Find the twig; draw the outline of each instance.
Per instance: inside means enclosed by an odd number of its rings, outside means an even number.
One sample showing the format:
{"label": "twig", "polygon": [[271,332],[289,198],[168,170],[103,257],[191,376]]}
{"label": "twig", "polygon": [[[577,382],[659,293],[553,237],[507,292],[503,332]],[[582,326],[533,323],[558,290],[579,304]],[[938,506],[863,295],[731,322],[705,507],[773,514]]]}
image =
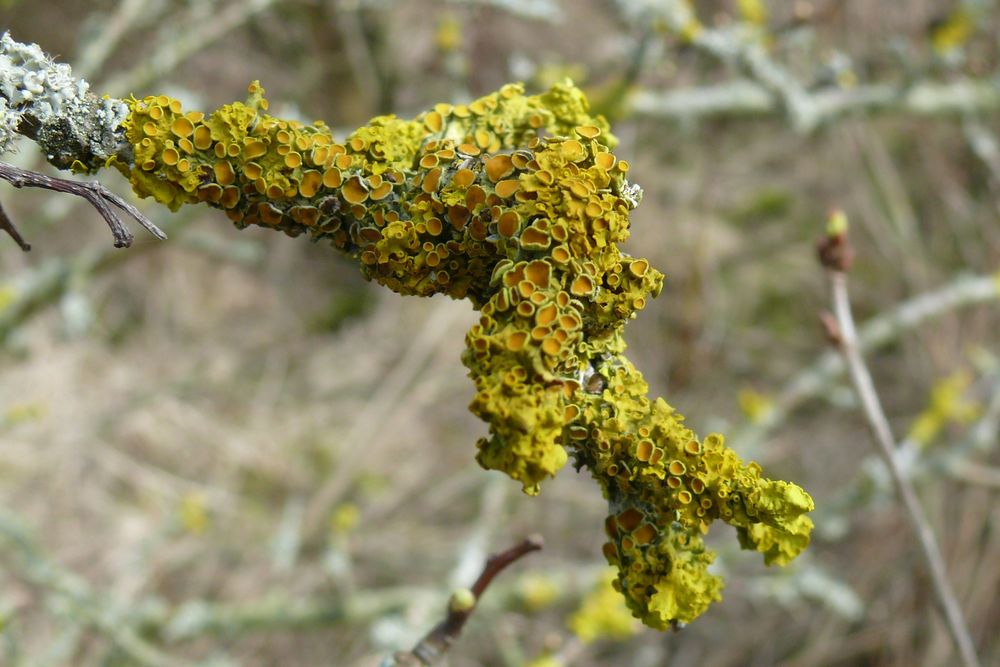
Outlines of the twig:
{"label": "twig", "polygon": [[0,229],[10,235],[23,251],[28,252],[31,248],[30,244],[27,244],[1,205],[0,206]]}
{"label": "twig", "polygon": [[865,415],[898,494],[903,502],[906,513],[916,533],[928,567],[935,593],[963,664],[967,667],[978,667],[979,663],[971,637],[948,579],[945,564],[931,527],[922,509],[909,477],[902,470],[896,457],[896,444],[872,378],[860,350],[849,298],[846,273],[848,262],[842,261],[843,256],[850,254],[845,229],[833,231],[820,245],[820,257],[829,274],[833,307],[837,325],[838,347],[844,359]]}
{"label": "twig", "polygon": [[544,548],[541,536],[533,535],[514,546],[489,558],[483,570],[471,589],[458,591],[451,596],[447,615],[443,621],[436,626],[409,652],[398,652],[383,664],[388,666],[407,667],[422,665],[429,666],[437,663],[457,639],[467,621],[474,611],[478,601],[495,577],[510,565],[527,554]]}
{"label": "twig", "polygon": [[[896,459],[917,485],[923,480],[939,479],[942,473],[964,484],[1000,487],[1000,471],[994,476],[995,469],[973,462],[973,452],[985,453],[997,444],[997,429],[1000,422],[1000,370],[991,372],[991,398],[980,420],[969,429],[968,437],[947,447],[926,451],[918,451],[918,445],[906,439],[896,447]],[[816,525],[823,525],[826,517],[842,517],[861,506],[870,507],[884,504],[893,491],[890,487],[891,481],[879,465],[880,457],[876,452],[864,457],[857,466],[858,473],[850,482],[841,486],[833,496],[828,497],[817,511]]]}
{"label": "twig", "polygon": [[479,577],[472,587],[471,591],[478,600],[490,585],[496,576],[514,562],[531,552],[541,550],[544,546],[543,538],[536,534],[528,537],[518,544],[501,553],[491,556]]}
{"label": "twig", "polygon": [[[851,114],[862,113],[904,114],[926,117],[958,117],[963,114],[991,113],[1000,108],[1000,88],[993,81],[959,80],[950,82],[918,82],[907,87],[877,83],[850,88],[830,87],[808,93],[810,107],[809,124],[795,126],[801,132],[813,131]],[[644,90],[629,95],[628,112],[640,116],[681,120],[733,117],[765,117],[779,115],[784,108],[773,92],[759,83],[748,79],[737,79],[725,83],[660,91]]]}
{"label": "twig", "polygon": [[164,240],[168,237],[135,207],[97,182],[80,182],[50,176],[36,172],[22,169],[0,161],[0,179],[7,181],[16,188],[35,187],[51,190],[84,198],[97,210],[107,223],[113,235],[115,247],[130,247],[134,237],[111,206],[116,207],[133,218],[152,235],[158,239]]}

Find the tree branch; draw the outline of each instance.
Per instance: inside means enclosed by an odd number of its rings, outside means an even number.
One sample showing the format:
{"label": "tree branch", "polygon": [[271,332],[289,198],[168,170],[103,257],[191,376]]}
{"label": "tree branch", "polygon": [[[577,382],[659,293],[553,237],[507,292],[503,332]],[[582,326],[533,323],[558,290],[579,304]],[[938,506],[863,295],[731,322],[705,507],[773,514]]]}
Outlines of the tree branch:
{"label": "tree branch", "polygon": [[126,138],[123,123],[130,111],[123,100],[98,96],[91,92],[87,81],[74,77],[69,65],[55,62],[36,45],[17,42],[6,32],[0,38],[0,154],[6,151],[13,141],[15,132],[27,136],[39,144],[50,163],[62,170],[71,169],[93,171],[116,159],[126,163],[131,162],[132,148]]}
{"label": "tree branch", "polygon": [[[624,410],[616,403],[647,395],[648,386],[623,353],[622,326],[660,290],[662,275],[644,259],[623,255],[618,247],[642,192],[625,177],[629,165],[609,152],[615,142],[604,119],[589,114],[584,94],[567,80],[544,94],[527,98],[516,84],[467,105],[439,107],[412,120],[378,118],[341,145],[324,123],[293,125],[265,113],[269,105],[258,82],[249,85],[247,102],[225,105],[211,114],[184,112],[180,101],[159,95],[130,101],[127,126],[135,159],[109,157],[128,166],[134,191],[174,208],[201,202],[222,210],[239,226],[258,225],[329,241],[361,264],[365,275],[400,293],[425,296],[441,293],[470,300],[485,315],[467,337],[467,362],[478,391],[472,410],[490,424],[491,437],[479,443],[481,465],[506,472],[532,494],[576,453],[589,462],[621,528],[604,550],[619,568],[620,589],[646,624],[660,628],[694,619],[718,598],[719,578],[706,570],[711,558],[700,539],[709,522],[717,518],[743,529],[766,521],[771,528],[740,542],[743,547],[766,551],[758,537],[782,542],[781,560],[793,558],[807,545],[813,499],[795,484],[775,485],[743,462],[713,433],[700,442],[685,429],[683,438],[666,437],[681,427],[682,416],[661,400],[641,402],[642,409]],[[453,622],[431,637],[447,642],[461,629],[459,611],[471,611],[477,598],[471,592],[453,605]],[[738,469],[740,484],[770,488],[765,507],[757,507],[755,493],[727,500]],[[680,580],[669,577],[679,550],[696,559],[692,576]],[[682,602],[674,607],[654,602],[665,588],[675,589]],[[541,365],[521,366],[526,345],[537,347]],[[659,482],[667,468],[693,491]],[[692,495],[701,493],[715,510],[698,514]],[[634,451],[631,442],[645,432],[662,434]],[[554,169],[536,178],[533,165],[548,161]],[[424,216],[411,216],[418,202],[431,203]],[[727,464],[714,457],[698,458],[704,450],[720,453]],[[625,537],[633,529],[642,531],[643,541]],[[607,423],[608,412],[629,417]],[[562,390],[551,391],[553,371]],[[542,128],[553,136],[537,140]]]}

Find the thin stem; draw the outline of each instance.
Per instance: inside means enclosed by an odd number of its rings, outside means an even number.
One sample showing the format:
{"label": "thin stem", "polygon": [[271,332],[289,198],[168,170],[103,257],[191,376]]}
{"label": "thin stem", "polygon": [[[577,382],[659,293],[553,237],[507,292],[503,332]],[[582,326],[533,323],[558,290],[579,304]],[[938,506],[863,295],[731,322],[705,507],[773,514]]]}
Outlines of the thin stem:
{"label": "thin stem", "polygon": [[[900,115],[933,118],[954,118],[966,114],[983,114],[995,112],[1000,106],[1000,91],[992,82],[961,78],[953,81],[922,80],[905,86],[896,84],[878,83],[865,84],[849,89],[832,86],[809,91],[805,98],[796,98],[805,113],[797,117],[794,129],[802,133],[809,133],[854,114]],[[651,118],[672,120],[773,117],[788,113],[788,108],[774,90],[751,78],[738,77],[721,83],[672,88],[668,90],[639,89],[629,94],[628,113]]]}
{"label": "thin stem", "polygon": [[533,535],[526,538],[516,545],[503,552],[494,555],[489,558],[482,572],[473,585],[471,589],[477,600],[482,595],[492,582],[494,578],[510,565],[529,553],[543,549],[544,543],[541,535]]}
{"label": "thin stem", "polygon": [[916,533],[928,567],[936,596],[944,614],[947,625],[965,667],[976,667],[980,664],[968,629],[956,598],[947,577],[945,564],[931,527],[922,509],[910,480],[903,472],[895,456],[895,441],[870,373],[860,351],[857,334],[851,310],[845,271],[830,270],[831,294],[837,326],[838,346],[844,358],[867,420],[874,434],[879,453],[888,467],[895,488],[903,502],[906,513]]}

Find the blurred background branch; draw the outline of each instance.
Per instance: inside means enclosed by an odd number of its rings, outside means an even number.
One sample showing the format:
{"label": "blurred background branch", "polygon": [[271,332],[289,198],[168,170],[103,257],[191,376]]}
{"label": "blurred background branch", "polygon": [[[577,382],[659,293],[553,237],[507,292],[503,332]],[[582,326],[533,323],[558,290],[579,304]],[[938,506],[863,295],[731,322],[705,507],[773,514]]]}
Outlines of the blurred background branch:
{"label": "blurred background branch", "polygon": [[[1000,89],[997,79],[975,80],[964,78],[946,82],[908,79],[899,84],[832,84],[807,89],[792,72],[772,58],[767,47],[769,37],[764,27],[753,20],[732,24],[724,28],[706,28],[687,0],[666,0],[659,3],[649,3],[651,10],[637,15],[643,22],[655,16],[663,21],[667,30],[687,44],[717,59],[746,78],[710,86],[659,91],[639,90],[630,96],[630,108],[633,113],[659,118],[686,120],[708,117],[784,115],[795,131],[806,133],[846,116],[872,112],[953,117],[994,112],[1000,109]],[[763,2],[750,2],[743,5],[758,5],[765,12]]]}
{"label": "blurred background branch", "polygon": [[[890,85],[861,85],[847,89],[834,88],[797,95],[795,111],[790,117],[795,131],[810,132],[844,117],[869,113],[958,118],[965,114],[995,113],[1000,107],[1000,89],[996,82],[960,80],[946,83],[918,82],[901,87]],[[638,90],[630,95],[629,108],[634,114],[655,118],[685,121],[718,117],[762,117],[789,113],[781,97],[759,82],[739,79],[728,83],[710,86],[659,91]]]}

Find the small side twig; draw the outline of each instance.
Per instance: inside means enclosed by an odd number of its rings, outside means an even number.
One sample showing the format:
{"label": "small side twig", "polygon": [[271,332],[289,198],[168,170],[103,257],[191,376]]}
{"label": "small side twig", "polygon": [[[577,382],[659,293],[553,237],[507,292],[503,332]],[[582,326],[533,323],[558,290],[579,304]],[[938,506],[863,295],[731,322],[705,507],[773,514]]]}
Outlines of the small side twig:
{"label": "small side twig", "polygon": [[458,591],[451,596],[446,618],[424,636],[410,652],[398,652],[383,665],[387,667],[412,667],[433,665],[437,663],[459,636],[465,624],[476,608],[476,604],[495,577],[510,565],[527,554],[543,548],[543,538],[537,534],[526,538],[516,545],[489,558],[480,575],[471,588]]}
{"label": "small side twig", "polygon": [[0,206],[0,229],[10,235],[22,250],[26,252],[30,251],[31,247],[23,238],[1,205]]}
{"label": "small side twig", "polygon": [[829,272],[834,316],[837,324],[837,345],[843,357],[865,415],[877,443],[879,453],[888,468],[893,484],[919,541],[936,596],[964,667],[979,667],[979,662],[971,636],[948,578],[944,560],[930,524],[923,511],[910,479],[902,469],[896,455],[896,443],[869,370],[861,353],[858,336],[852,314],[847,282],[847,271],[853,254],[847,240],[846,218],[835,214],[831,220],[831,227],[819,246],[820,261]]}
{"label": "small side twig", "polygon": [[[137,208],[106,188],[98,182],[81,182],[49,176],[38,172],[22,169],[0,161],[0,179],[7,181],[16,188],[35,187],[73,195],[83,198],[93,206],[107,223],[113,235],[115,247],[130,247],[134,238],[115,210],[119,209],[133,218],[152,235],[158,239],[163,240],[167,238],[163,231],[141,213]],[[11,225],[3,228],[17,240],[18,236]],[[21,247],[25,248],[22,240]]]}

